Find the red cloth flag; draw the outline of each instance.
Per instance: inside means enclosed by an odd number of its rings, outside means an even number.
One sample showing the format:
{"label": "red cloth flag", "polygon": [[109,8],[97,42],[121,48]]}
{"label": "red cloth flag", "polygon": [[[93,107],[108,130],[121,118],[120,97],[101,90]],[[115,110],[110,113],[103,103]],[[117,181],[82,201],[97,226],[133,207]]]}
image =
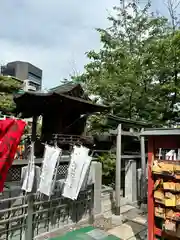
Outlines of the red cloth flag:
{"label": "red cloth flag", "polygon": [[22,135],[24,131],[26,124],[25,122],[21,120],[11,119],[7,119],[5,120],[0,120],[0,192],[2,192],[4,187],[4,182],[5,182],[8,171],[11,166],[14,159],[15,154]]}

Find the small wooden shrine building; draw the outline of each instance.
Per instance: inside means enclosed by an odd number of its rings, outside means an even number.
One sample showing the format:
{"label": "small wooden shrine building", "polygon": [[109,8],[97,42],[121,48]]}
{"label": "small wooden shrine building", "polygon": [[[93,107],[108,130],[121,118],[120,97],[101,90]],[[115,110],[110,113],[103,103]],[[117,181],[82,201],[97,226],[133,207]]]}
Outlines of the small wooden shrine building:
{"label": "small wooden shrine building", "polygon": [[86,125],[86,121],[88,116],[93,113],[105,111],[107,107],[95,104],[93,104],[83,90],[80,84],[75,84],[70,82],[51,89],[48,93],[32,92],[26,92],[21,94],[17,94],[13,97],[16,104],[16,114],[21,114],[21,118],[28,118],[42,116],[42,125],[41,142],[47,142],[52,139],[53,139],[54,135],[63,136],[83,136],[84,130]]}

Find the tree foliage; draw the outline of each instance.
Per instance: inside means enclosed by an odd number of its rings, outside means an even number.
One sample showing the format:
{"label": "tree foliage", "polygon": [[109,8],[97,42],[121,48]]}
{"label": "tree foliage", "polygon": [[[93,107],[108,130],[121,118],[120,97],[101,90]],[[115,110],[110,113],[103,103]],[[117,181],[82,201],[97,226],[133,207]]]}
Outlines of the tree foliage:
{"label": "tree foliage", "polygon": [[15,105],[13,101],[13,93],[17,92],[21,87],[21,82],[17,80],[14,78],[4,76],[0,76],[0,111],[4,112],[5,113],[12,113],[14,111]]}
{"label": "tree foliage", "polygon": [[120,6],[114,7],[115,14],[108,18],[112,26],[107,29],[97,29],[100,35],[100,39],[102,46],[99,51],[90,51],[86,54],[90,61],[85,67],[85,71],[81,76],[77,76],[78,81],[84,83],[89,93],[99,96],[103,103],[111,107],[113,114],[131,119],[150,121],[154,123],[173,124],[178,121],[179,115],[180,91],[180,33],[178,21],[173,25],[166,17],[157,15],[150,13],[150,3],[140,10],[136,1],[133,1],[125,7]]}
{"label": "tree foliage", "polygon": [[98,159],[102,164],[103,170],[103,176],[102,180],[104,185],[108,185],[112,187],[114,187],[115,179],[115,171],[116,163],[115,158],[116,160],[116,155],[112,153],[105,153],[101,155],[100,155]]}

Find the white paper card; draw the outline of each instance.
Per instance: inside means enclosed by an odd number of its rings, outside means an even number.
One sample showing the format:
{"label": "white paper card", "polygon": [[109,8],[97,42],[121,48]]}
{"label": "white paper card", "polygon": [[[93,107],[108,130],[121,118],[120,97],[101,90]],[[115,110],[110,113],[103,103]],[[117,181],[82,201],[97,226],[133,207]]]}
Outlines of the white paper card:
{"label": "white paper card", "polygon": [[31,149],[31,153],[29,162],[27,168],[26,174],[23,182],[22,189],[23,190],[27,192],[31,192],[33,188],[34,179],[35,175],[35,171],[34,158],[34,143],[32,143]]}
{"label": "white paper card", "polygon": [[75,145],[74,150],[71,156],[71,161],[68,170],[68,174],[65,183],[63,191],[63,196],[67,198],[69,198],[73,200],[77,199],[78,196],[86,175],[91,161],[91,157],[88,156],[89,149],[86,148],[81,146],[82,147],[76,147]]}
{"label": "white paper card", "polygon": [[61,152],[61,150],[60,148],[56,148],[49,146],[46,145],[45,148],[45,152],[43,164],[40,180],[39,188],[38,190],[39,192],[44,194],[48,196],[50,196],[51,195],[53,180],[54,173],[55,169],[59,156]]}

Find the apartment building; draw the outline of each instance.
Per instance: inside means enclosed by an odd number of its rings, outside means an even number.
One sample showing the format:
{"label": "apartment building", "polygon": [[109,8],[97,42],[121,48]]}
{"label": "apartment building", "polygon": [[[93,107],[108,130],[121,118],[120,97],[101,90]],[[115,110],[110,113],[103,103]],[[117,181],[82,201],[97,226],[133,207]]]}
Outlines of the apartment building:
{"label": "apartment building", "polygon": [[1,74],[5,76],[12,76],[23,81],[23,90],[26,91],[40,91],[42,87],[42,70],[39,68],[35,66],[30,63],[21,61],[16,61],[8,63],[7,64],[7,65],[2,66],[1,69]]}

